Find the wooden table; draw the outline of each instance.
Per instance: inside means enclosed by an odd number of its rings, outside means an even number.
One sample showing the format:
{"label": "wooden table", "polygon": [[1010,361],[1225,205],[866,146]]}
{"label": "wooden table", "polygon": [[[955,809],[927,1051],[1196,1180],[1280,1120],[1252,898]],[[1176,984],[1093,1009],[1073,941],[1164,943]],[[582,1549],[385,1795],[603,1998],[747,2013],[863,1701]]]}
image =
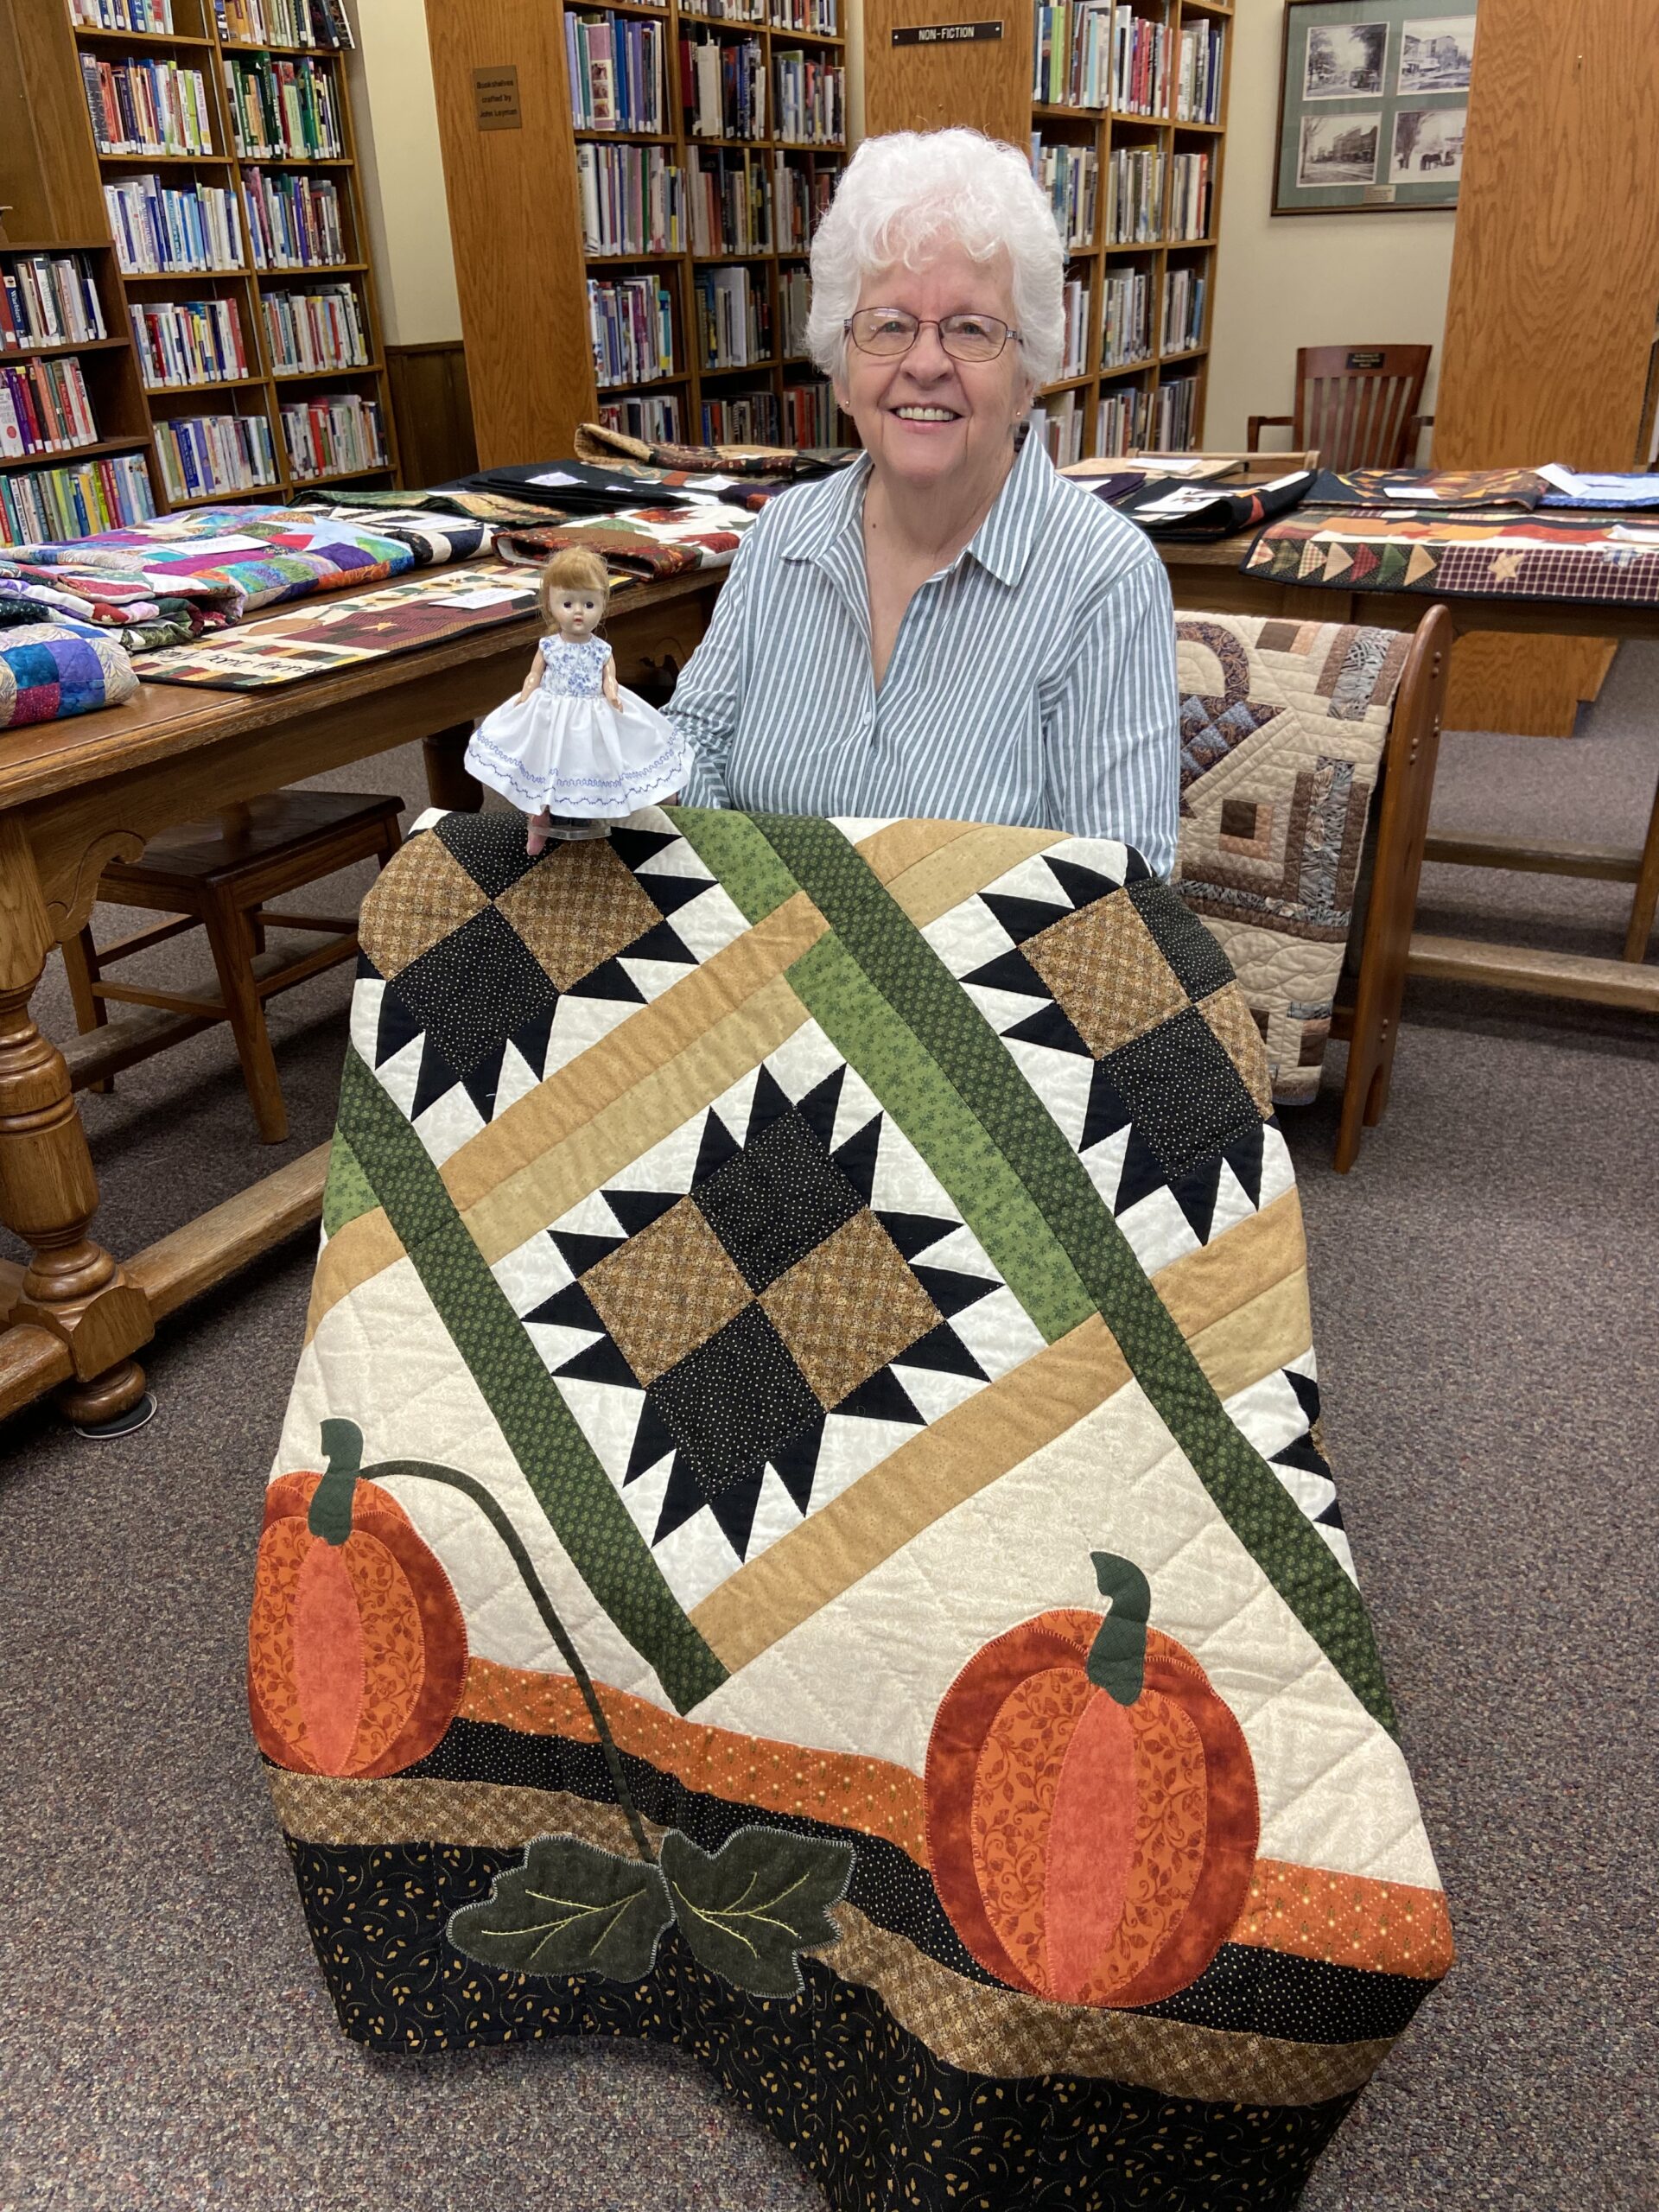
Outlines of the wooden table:
{"label": "wooden table", "polygon": [[[1407,965],[1410,974],[1659,1013],[1659,968],[1643,963],[1659,899],[1659,799],[1658,793],[1643,847],[1581,846],[1487,836],[1425,839],[1422,858],[1446,862],[1628,882],[1635,887],[1622,957],[1596,957],[1421,933],[1412,935]],[[1242,573],[1240,567],[1255,533],[1252,531],[1209,545],[1159,544],[1178,607],[1313,621],[1340,621],[1415,631],[1431,604],[1444,607],[1454,637],[1483,631],[1605,639],[1659,639],[1659,607],[1453,596],[1436,602],[1416,594],[1339,590],[1278,583]],[[1260,457],[1281,473],[1283,456]]]}
{"label": "wooden table", "polygon": [[[321,678],[247,694],[147,685],[124,708],[0,734],[0,1218],[31,1250],[29,1264],[0,1264],[0,1417],[54,1388],[65,1412],[84,1426],[113,1419],[137,1404],[146,1385],[137,1354],[160,1319],[318,1217],[328,1147],[325,1145],[123,1262],[90,1235],[99,1195],[73,1091],[125,1065],[116,1024],[61,1051],[32,1021],[29,1007],[52,947],[87,922],[105,863],[134,857],[160,829],[421,738],[433,803],[476,807],[480,793],[461,764],[473,721],[517,689],[542,626],[535,616]],[[607,624],[625,682],[685,659],[702,632],[721,571],[641,586],[619,598]]]}

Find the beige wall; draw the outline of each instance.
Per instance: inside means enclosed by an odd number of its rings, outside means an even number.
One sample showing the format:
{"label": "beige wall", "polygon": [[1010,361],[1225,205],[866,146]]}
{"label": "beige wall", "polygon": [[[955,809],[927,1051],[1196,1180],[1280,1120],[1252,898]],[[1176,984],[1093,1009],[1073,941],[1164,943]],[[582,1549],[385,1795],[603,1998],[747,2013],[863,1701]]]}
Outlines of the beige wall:
{"label": "beige wall", "polygon": [[[1281,0],[1238,0],[1230,89],[1215,317],[1205,442],[1218,450],[1243,448],[1248,415],[1291,412],[1295,350],[1303,345],[1429,342],[1439,347],[1444,326],[1455,217],[1451,212],[1276,218],[1270,216],[1284,12]],[[1439,354],[1432,365],[1424,408],[1431,412]]]}
{"label": "beige wall", "polygon": [[461,334],[423,0],[353,0],[351,10],[358,36],[358,52],[349,65],[365,200],[387,342],[393,346],[458,340]]}

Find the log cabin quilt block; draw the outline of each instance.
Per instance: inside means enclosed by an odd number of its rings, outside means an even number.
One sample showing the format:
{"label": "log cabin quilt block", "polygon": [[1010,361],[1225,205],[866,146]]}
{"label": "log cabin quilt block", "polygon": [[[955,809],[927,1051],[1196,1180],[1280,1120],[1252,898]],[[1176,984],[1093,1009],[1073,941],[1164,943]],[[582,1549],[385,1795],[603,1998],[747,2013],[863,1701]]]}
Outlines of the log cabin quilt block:
{"label": "log cabin quilt block", "polygon": [[428,817],[371,892],[306,1341],[266,1497],[249,1636],[250,1710],[321,1967],[345,2032],[375,2050],[421,2054],[577,2031],[672,2041],[774,2130],[835,2207],[1288,2207],[1353,2099],[1452,1958],[1450,1927],[1324,1452],[1300,1219],[1258,1033],[1216,938],[1122,844],[1025,830],[645,809],[611,837],[526,855],[518,816]]}
{"label": "log cabin quilt block", "polygon": [[1273,1099],[1281,1105],[1306,1103],[1316,1096],[1355,908],[1369,812],[1410,639],[1408,634],[1344,625],[1181,612],[1176,624],[1181,723],[1181,795],[1176,878],[1185,906],[1203,918],[1224,950],[1266,1047]]}

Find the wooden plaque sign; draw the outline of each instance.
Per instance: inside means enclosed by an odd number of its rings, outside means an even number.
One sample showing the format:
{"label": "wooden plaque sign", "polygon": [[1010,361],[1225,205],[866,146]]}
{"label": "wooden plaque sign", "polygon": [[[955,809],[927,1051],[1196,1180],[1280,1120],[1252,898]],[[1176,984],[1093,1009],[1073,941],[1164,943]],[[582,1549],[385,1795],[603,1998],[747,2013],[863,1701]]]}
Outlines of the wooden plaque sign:
{"label": "wooden plaque sign", "polygon": [[897,28],[891,32],[893,47],[938,45],[1001,41],[1005,26],[1001,20]]}
{"label": "wooden plaque sign", "polygon": [[477,128],[480,130],[518,129],[523,127],[517,66],[503,65],[472,72]]}

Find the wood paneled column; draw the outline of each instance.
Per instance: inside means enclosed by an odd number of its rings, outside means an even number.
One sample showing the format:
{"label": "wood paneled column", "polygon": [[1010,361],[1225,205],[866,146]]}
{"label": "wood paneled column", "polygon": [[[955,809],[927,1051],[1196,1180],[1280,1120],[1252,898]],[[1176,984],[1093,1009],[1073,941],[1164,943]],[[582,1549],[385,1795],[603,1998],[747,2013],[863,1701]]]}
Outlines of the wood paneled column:
{"label": "wood paneled column", "polygon": [[[1559,461],[1586,470],[1624,471],[1640,466],[1644,399],[1659,305],[1659,10],[1653,0],[1481,0],[1436,419],[1433,465],[1452,469]],[[1594,696],[1611,649],[1593,643],[1487,637],[1461,640],[1455,652],[1447,725],[1566,735],[1580,698]]]}
{"label": "wood paneled column", "polygon": [[573,130],[563,51],[563,10],[548,0],[428,0],[426,14],[479,467],[512,465],[573,453],[575,426],[597,414]]}

